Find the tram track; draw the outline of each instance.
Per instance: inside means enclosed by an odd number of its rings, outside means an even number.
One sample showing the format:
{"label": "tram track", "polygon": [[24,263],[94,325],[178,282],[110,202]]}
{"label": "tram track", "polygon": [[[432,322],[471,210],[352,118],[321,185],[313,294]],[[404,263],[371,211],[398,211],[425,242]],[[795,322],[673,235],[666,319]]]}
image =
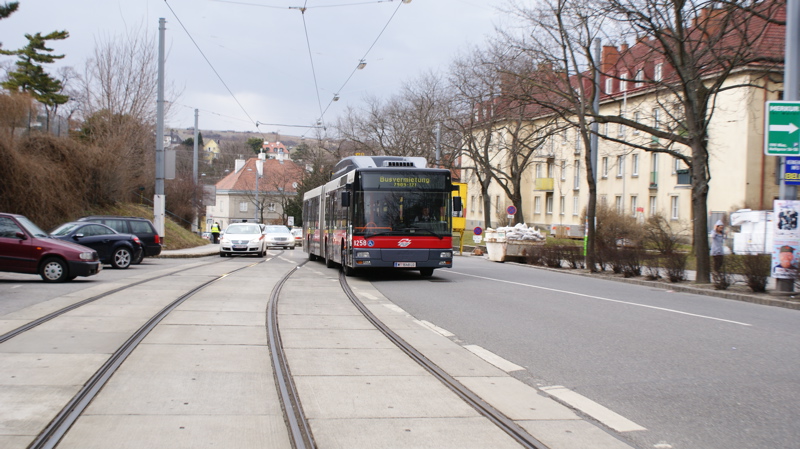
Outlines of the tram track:
{"label": "tram track", "polygon": [[[115,351],[109,357],[38,435],[28,447],[28,449],[48,449],[55,448],[77,420],[126,359],[158,324],[173,311],[188,299],[209,286],[237,272],[248,269],[277,258],[276,256],[269,259],[260,261],[240,267],[217,276],[192,288],[161,309],[140,327]],[[95,296],[58,310],[42,317],[3,335],[4,342],[68,312],[129,288],[189,270],[198,268],[195,266],[142,280]],[[220,262],[213,262],[205,265],[212,265]]]}
{"label": "tram track", "polygon": [[419,351],[408,343],[372,313],[352,290],[347,281],[347,277],[344,271],[339,272],[339,281],[341,288],[353,304],[371,324],[400,349],[454,393],[471,406],[482,416],[488,419],[522,446],[529,449],[547,449],[546,445],[533,437],[520,426],[459,382],[452,376],[447,373]]}
{"label": "tram track", "polygon": [[140,285],[190,270],[195,270],[199,267],[215,264],[228,261],[216,261],[179,270],[148,278],[119,287],[77,302],[47,314],[5,333],[0,336],[0,344],[4,343],[22,334],[64,314],[112,295]]}

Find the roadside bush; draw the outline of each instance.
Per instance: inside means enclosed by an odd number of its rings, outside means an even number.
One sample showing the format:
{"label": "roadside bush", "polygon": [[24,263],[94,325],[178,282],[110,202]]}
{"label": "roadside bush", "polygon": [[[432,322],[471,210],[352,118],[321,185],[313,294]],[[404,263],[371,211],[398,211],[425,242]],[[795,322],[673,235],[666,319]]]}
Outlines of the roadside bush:
{"label": "roadside bush", "polygon": [[663,255],[661,259],[663,261],[667,276],[670,282],[680,282],[686,280],[686,269],[688,258],[688,253],[674,252],[672,253]]}
{"label": "roadside bush", "polygon": [[766,286],[771,273],[771,256],[766,254],[759,255],[743,255],[738,257],[739,263],[739,268],[744,276],[748,287],[754,292],[766,292]]}
{"label": "roadside bush", "polygon": [[644,250],[640,248],[622,248],[619,252],[619,256],[621,260],[622,270],[623,276],[627,278],[632,277],[637,277],[642,275],[643,260],[645,256]]}
{"label": "roadside bush", "polygon": [[685,240],[686,228],[673,226],[667,218],[660,214],[656,214],[648,218],[643,227],[643,243],[649,248],[655,249],[662,254],[669,254],[677,251],[681,244]]}
{"label": "roadside bush", "polygon": [[661,279],[661,257],[656,254],[647,254],[645,258],[644,266],[644,274],[647,280],[656,280]]}

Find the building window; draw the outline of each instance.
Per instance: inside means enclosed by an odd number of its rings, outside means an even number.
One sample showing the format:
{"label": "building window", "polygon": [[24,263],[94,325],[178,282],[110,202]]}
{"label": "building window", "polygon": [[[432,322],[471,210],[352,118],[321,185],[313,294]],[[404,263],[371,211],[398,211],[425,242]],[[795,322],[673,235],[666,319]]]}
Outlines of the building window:
{"label": "building window", "polygon": [[562,160],[561,163],[561,179],[562,181],[566,180],[566,160]]}
{"label": "building window", "polygon": [[613,78],[609,77],[607,77],[605,81],[605,89],[607,94],[612,94],[613,92]]}
{"label": "building window", "polygon": [[484,199],[483,195],[481,195],[479,196],[478,207],[478,211],[481,215],[483,212]]}
{"label": "building window", "polygon": [[276,210],[276,204],[274,203],[268,203],[267,206],[268,211],[271,212],[275,212]]}
{"label": "building window", "polygon": [[609,169],[608,164],[608,157],[603,157],[602,160],[602,176],[603,178],[607,178]]}
{"label": "building window", "polygon": [[672,174],[677,174],[678,170],[682,169],[682,162],[680,158],[674,157],[673,165],[672,170]]}
{"label": "building window", "polygon": [[670,201],[671,199],[671,219],[674,220],[678,220],[679,218],[679,197],[677,196],[671,196]]}
{"label": "building window", "polygon": [[651,216],[655,216],[657,212],[657,208],[656,196],[650,196],[649,199],[649,215]]}
{"label": "building window", "polygon": [[636,83],[635,82],[635,87],[643,87],[644,73],[643,69],[639,69],[641,70],[638,70],[635,77]]}
{"label": "building window", "polygon": [[[618,137],[624,137],[625,135],[625,125],[621,124],[619,124],[618,129]],[[620,116],[620,117],[624,119],[625,118],[624,114]]]}
{"label": "building window", "polygon": [[537,178],[537,179],[542,177],[542,172],[541,165],[542,164],[538,163],[536,164],[535,165],[535,178]]}
{"label": "building window", "polygon": [[546,204],[545,205],[547,214],[552,214],[553,212],[553,196],[554,195],[551,194],[547,195],[545,200]]}
{"label": "building window", "polygon": [[639,155],[637,154],[632,154],[632,177],[637,177],[639,173]]}
{"label": "building window", "polygon": [[635,195],[631,195],[630,201],[631,209],[631,213],[634,218],[637,214],[638,201],[638,197]]}
{"label": "building window", "polygon": [[[633,121],[639,124],[641,116],[640,112],[636,111],[633,115]],[[634,128],[632,132],[634,135],[638,135],[640,132],[638,129]]]}
{"label": "building window", "polygon": [[576,131],[575,134],[575,154],[580,154],[581,148],[581,133]]}
{"label": "building window", "polygon": [[615,208],[618,214],[622,214],[623,212],[623,200],[622,196],[618,195],[616,196],[615,197]]}
{"label": "building window", "polygon": [[657,130],[660,129],[660,109],[658,108],[654,108],[653,111],[653,128]]}
{"label": "building window", "polygon": [[574,216],[578,216],[579,212],[579,196],[575,195],[573,197],[573,208],[572,215]]}
{"label": "building window", "polygon": [[662,81],[663,77],[663,63],[657,63],[655,66],[654,75],[654,79],[657,83],[658,82]]}
{"label": "building window", "polygon": [[624,72],[620,74],[620,91],[623,92],[627,90],[627,83],[628,73]]}
{"label": "building window", "polygon": [[616,175],[618,178],[623,176],[624,174],[624,156],[617,156],[617,173]]}
{"label": "building window", "polygon": [[560,215],[565,215],[566,203],[566,198],[563,194],[561,197],[560,195],[560,204],[559,202]]}
{"label": "building window", "polygon": [[541,212],[541,197],[538,196],[534,198],[534,213],[536,214],[540,214]]}
{"label": "building window", "polygon": [[546,164],[547,172],[547,178],[554,178],[554,164],[553,162],[549,162]]}
{"label": "building window", "polygon": [[500,196],[498,195],[496,195],[495,205],[496,209],[496,213],[500,214]]}
{"label": "building window", "polygon": [[248,210],[248,202],[240,202],[239,205],[239,211],[242,212],[247,212]]}
{"label": "building window", "polygon": [[470,198],[470,212],[473,213],[475,212],[475,195],[472,195]]}
{"label": "building window", "polygon": [[574,184],[573,188],[577,191],[580,187],[580,161],[576,159],[574,162]]}

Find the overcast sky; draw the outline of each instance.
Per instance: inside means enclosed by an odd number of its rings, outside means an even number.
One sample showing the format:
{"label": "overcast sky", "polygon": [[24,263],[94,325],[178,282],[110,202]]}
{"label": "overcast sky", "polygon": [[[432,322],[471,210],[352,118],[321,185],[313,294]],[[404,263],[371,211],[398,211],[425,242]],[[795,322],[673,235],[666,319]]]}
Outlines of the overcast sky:
{"label": "overcast sky", "polygon": [[[122,34],[127,30],[141,28],[156,41],[159,17],[167,20],[166,43],[167,49],[166,78],[183,92],[174,101],[173,112],[166,125],[175,128],[193,127],[195,109],[199,109],[199,129],[275,132],[292,135],[303,135],[308,129],[288,125],[313,125],[324,110],[324,123],[332,124],[348,105],[358,106],[366,95],[386,98],[397,93],[403,83],[417,78],[427,71],[446,71],[454,56],[484,42],[502,20],[497,7],[505,4],[505,0],[413,0],[407,4],[396,0],[254,0],[20,0],[19,10],[7,19],[0,21],[0,41],[4,50],[19,49],[28,43],[23,34],[66,30],[71,34],[67,40],[51,42],[54,53],[67,55],[64,59],[45,68],[54,75],[60,65],[72,66],[80,73],[95,47],[96,40]],[[363,70],[353,71],[363,57],[367,65]],[[13,56],[0,56],[0,61],[15,61]],[[331,102],[337,92],[341,100]],[[253,122],[265,123],[257,128]]]}

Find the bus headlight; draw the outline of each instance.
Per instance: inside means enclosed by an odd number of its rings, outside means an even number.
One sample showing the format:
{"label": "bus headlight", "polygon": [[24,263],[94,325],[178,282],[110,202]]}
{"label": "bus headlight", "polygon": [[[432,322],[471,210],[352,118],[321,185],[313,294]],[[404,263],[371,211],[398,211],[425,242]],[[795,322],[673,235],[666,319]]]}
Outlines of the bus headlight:
{"label": "bus headlight", "polygon": [[440,258],[443,259],[452,258],[452,251],[444,251],[440,253]]}
{"label": "bus headlight", "polygon": [[356,252],[355,258],[368,258],[370,257],[370,253],[367,251],[359,251],[361,252]]}

